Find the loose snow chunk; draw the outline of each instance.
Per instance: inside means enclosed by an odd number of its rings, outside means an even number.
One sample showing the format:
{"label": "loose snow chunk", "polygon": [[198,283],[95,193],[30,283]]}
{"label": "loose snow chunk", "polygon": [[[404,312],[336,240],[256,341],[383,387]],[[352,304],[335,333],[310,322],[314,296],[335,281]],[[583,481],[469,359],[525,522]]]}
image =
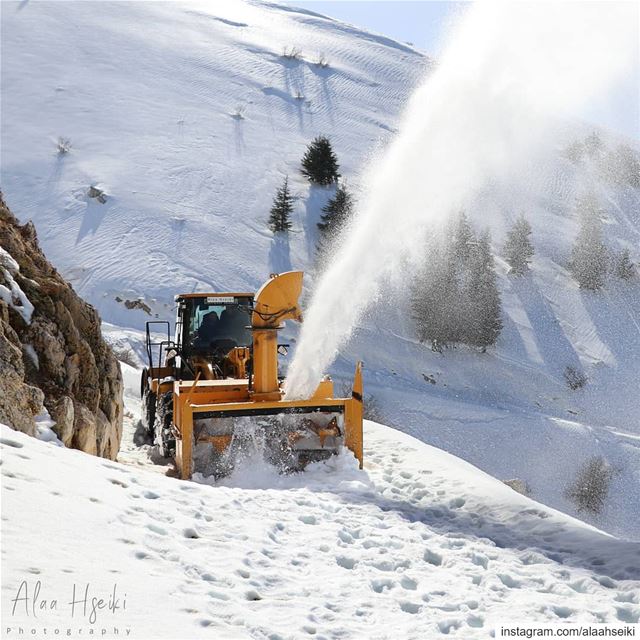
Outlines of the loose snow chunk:
{"label": "loose snow chunk", "polygon": [[15,280],[13,276],[19,271],[19,265],[8,252],[0,247],[0,267],[9,286],[9,287],[0,284],[0,298],[18,313],[19,313],[26,323],[30,324],[34,307]]}
{"label": "loose snow chunk", "polygon": [[64,444],[61,442],[52,428],[56,423],[51,417],[46,408],[43,409],[35,418],[36,426],[36,435],[37,439],[59,446],[64,447]]}

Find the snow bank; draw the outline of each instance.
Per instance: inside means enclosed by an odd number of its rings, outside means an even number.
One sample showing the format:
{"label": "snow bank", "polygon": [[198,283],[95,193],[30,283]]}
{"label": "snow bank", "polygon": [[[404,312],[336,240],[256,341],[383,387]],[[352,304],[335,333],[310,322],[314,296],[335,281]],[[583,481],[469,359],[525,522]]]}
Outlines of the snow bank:
{"label": "snow bank", "polygon": [[[346,453],[299,475],[228,479],[216,487],[189,483],[49,445],[2,427],[3,563],[5,626],[106,628],[105,637],[113,637],[112,627],[129,628],[132,638],[302,638],[425,638],[447,633],[457,638],[486,638],[493,620],[596,622],[639,621],[640,545],[617,539],[523,497],[467,463],[387,427],[366,422],[365,471]],[[126,610],[100,610],[93,625],[80,613],[71,619],[68,605],[74,584],[83,591],[88,583],[91,596],[106,597],[116,591],[120,606],[126,599]],[[28,617],[20,606],[12,616],[6,604],[25,580],[32,590],[41,581],[40,599],[59,598],[59,609]]]}

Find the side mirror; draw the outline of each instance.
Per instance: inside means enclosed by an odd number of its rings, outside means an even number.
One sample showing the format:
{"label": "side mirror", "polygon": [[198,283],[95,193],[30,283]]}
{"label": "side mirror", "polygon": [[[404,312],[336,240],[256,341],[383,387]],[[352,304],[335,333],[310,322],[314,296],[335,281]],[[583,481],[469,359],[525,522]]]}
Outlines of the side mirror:
{"label": "side mirror", "polygon": [[278,345],[278,346],[277,350],[280,355],[285,356],[288,354],[288,350],[287,345]]}

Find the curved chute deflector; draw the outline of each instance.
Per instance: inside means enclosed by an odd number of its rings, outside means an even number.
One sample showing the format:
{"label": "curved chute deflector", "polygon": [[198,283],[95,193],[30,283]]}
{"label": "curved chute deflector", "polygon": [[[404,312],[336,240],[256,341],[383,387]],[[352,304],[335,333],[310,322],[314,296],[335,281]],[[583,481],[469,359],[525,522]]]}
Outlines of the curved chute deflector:
{"label": "curved chute deflector", "polygon": [[299,271],[291,271],[280,274],[273,274],[270,279],[260,288],[255,297],[252,324],[252,328],[279,328],[281,321],[291,319],[302,322],[302,314],[298,301],[302,290],[303,272]]}

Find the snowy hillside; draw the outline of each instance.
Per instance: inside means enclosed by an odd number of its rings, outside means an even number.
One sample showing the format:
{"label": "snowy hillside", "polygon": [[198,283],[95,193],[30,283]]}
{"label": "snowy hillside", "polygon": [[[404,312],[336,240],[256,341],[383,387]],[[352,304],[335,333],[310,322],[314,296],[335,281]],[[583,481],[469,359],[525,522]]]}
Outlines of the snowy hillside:
{"label": "snowy hillside", "polygon": [[[257,2],[230,3],[3,3],[2,190],[18,218],[35,220],[43,249],[58,268],[101,313],[113,341],[138,347],[146,312],[125,307],[139,299],[162,318],[172,318],[172,295],[185,290],[255,290],[272,271],[311,267],[315,249],[315,225],[331,190],[309,188],[299,174],[299,162],[307,142],[320,133],[331,136],[346,179],[354,182],[369,154],[393,134],[412,88],[429,68],[429,59],[407,46],[303,10]],[[530,181],[514,186],[508,175],[481,195],[468,211],[476,224],[492,228],[504,311],[504,329],[496,347],[483,355],[463,348],[437,354],[417,343],[405,309],[409,282],[394,283],[395,291],[373,309],[333,368],[338,379],[351,376],[355,359],[365,359],[365,386],[378,402],[385,422],[465,459],[499,479],[519,478],[528,483],[535,499],[596,524],[614,535],[640,540],[640,284],[611,282],[602,294],[581,292],[565,267],[577,227],[572,205],[585,185],[594,186],[606,211],[606,241],[613,250],[627,249],[640,261],[640,192],[630,187],[613,187],[560,155],[546,167],[532,167]],[[597,518],[578,513],[563,493],[581,465],[596,454],[604,457],[615,471],[605,509]],[[522,211],[531,221],[536,252],[531,275],[517,281],[508,276],[500,251],[506,227]],[[276,241],[265,225],[272,196],[286,173],[298,198],[289,241]],[[584,390],[569,391],[562,376],[566,365],[583,369],[590,380]],[[589,127],[565,134],[558,147],[590,132]],[[90,185],[105,191],[104,205],[87,195]],[[71,141],[70,152],[59,154],[55,145],[60,136]],[[300,60],[281,55],[293,47],[301,49]],[[329,66],[317,64],[324,54]]]}
{"label": "snowy hillside", "polygon": [[[445,634],[466,639],[485,638],[498,620],[597,622],[639,622],[638,585],[640,570],[637,544],[623,542],[521,496],[470,465],[399,432],[367,422],[365,471],[360,471],[351,455],[344,454],[301,475],[282,477],[249,461],[241,474],[216,487],[175,480],[43,443],[2,426],[3,522],[3,584],[42,583],[41,599],[62,598],[59,611],[39,612],[39,621],[25,616],[22,606],[3,620],[6,627],[70,624],[67,597],[75,583],[82,591],[90,581],[90,597],[109,597],[113,592],[126,609],[97,611],[96,629],[131,628],[131,637],[167,638],[188,637],[255,638],[350,637],[415,639]],[[52,543],[46,555],[32,551],[42,546],[42,522]],[[74,544],[59,544],[71,530],[79,534]],[[76,611],[74,625],[88,627],[87,619]],[[81,535],[90,519],[91,538]]]}
{"label": "snowy hillside", "polygon": [[[3,74],[2,187],[10,207],[23,219],[34,218],[46,253],[107,321],[139,328],[145,313],[132,313],[114,299],[144,299],[155,311],[164,312],[176,292],[198,289],[255,290],[270,272],[305,266],[314,250],[313,232],[327,194],[324,189],[310,194],[297,166],[308,142],[319,134],[331,136],[346,176],[353,175],[376,145],[393,130],[403,104],[428,61],[409,46],[353,29],[324,17],[283,6],[244,1],[219,3],[2,3]],[[271,199],[285,174],[289,172],[293,189],[299,198],[290,245],[275,244],[266,225]],[[86,195],[92,185],[104,190],[109,198],[103,205]],[[57,155],[57,137],[71,140],[70,153]],[[288,59],[282,54],[293,47],[302,51],[302,59]],[[329,66],[316,64],[324,54]]]}

